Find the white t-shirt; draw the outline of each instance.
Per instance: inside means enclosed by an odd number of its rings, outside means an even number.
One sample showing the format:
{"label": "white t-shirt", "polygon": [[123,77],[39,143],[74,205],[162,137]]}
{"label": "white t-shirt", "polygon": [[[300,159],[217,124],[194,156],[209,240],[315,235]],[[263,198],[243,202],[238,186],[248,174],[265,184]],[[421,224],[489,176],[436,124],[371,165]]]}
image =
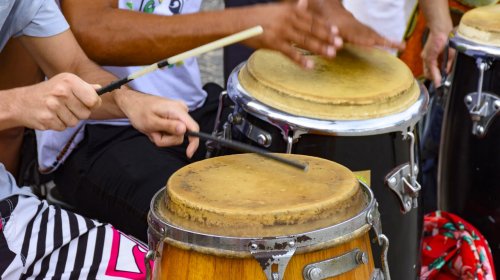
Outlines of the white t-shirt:
{"label": "white t-shirt", "polygon": [[[202,106],[206,97],[206,93],[202,89],[200,74],[197,62],[195,58],[184,60],[181,66],[177,65],[171,68],[166,68],[155,71],[139,78],[127,84],[135,90],[147,93],[184,101],[188,106],[191,111]],[[142,7],[142,11],[157,14],[169,16],[177,14],[185,14],[198,12],[201,5],[201,0],[119,0],[119,8],[137,11]],[[109,71],[120,77],[125,77],[143,67],[134,66],[132,67],[104,67]],[[158,28],[163,28],[159,25]]]}
{"label": "white t-shirt", "polygon": [[[344,0],[343,4],[347,10],[348,10],[361,22],[369,26],[383,36],[394,41],[402,41],[405,34],[408,23],[416,7],[417,0]],[[395,51],[390,51],[395,54]]]}
{"label": "white t-shirt", "polygon": [[[207,94],[202,88],[200,73],[197,62],[195,58],[184,60],[182,64],[154,71],[131,82],[127,85],[138,91],[150,94],[184,101],[188,106],[191,111],[202,106],[206,98]],[[53,131],[36,131],[38,148],[38,159],[42,172],[52,172],[69,156],[71,152],[84,137],[84,125],[86,124],[131,125],[127,119],[116,119],[114,120],[97,121],[91,120],[81,122],[77,127],[67,129],[61,132]],[[198,12],[201,5],[201,0],[119,0],[119,8],[168,16]],[[129,67],[104,67],[109,71],[121,78],[141,68],[140,66],[133,66]],[[163,28],[159,26],[156,28]]]}

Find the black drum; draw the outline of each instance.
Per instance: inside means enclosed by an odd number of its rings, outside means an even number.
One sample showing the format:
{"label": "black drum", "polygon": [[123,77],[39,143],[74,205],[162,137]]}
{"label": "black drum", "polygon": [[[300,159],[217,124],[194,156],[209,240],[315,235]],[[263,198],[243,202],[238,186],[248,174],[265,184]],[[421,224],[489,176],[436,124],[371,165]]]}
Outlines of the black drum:
{"label": "black drum", "polygon": [[496,271],[500,271],[500,119],[499,115],[500,109],[500,36],[493,34],[491,23],[497,23],[496,30],[500,29],[500,5],[473,9],[466,13],[462,19],[456,36],[450,40],[450,45],[458,50],[454,68],[450,93],[447,99],[441,141],[438,177],[438,194],[439,208],[457,214],[473,224],[487,239],[492,250]]}
{"label": "black drum", "polygon": [[427,91],[416,82],[408,68],[396,58],[378,50],[359,49],[348,46],[333,60],[329,61],[314,56],[316,66],[314,71],[303,71],[277,53],[262,50],[254,53],[247,62],[238,66],[229,77],[227,94],[235,106],[221,133],[225,138],[235,139],[265,148],[270,151],[310,155],[332,160],[362,174],[360,179],[371,185],[379,205],[383,230],[389,239],[388,261],[392,279],[417,279],[420,271],[420,244],[423,218],[417,178],[419,164],[418,155],[418,136],[415,127],[427,110],[428,98]]}

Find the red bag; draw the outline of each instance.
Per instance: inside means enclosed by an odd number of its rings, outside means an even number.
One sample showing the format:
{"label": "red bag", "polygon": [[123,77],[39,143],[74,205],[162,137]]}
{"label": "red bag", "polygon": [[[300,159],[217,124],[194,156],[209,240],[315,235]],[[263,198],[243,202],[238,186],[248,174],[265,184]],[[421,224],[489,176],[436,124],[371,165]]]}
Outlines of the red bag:
{"label": "red bag", "polygon": [[422,248],[422,259],[421,280],[453,280],[457,279],[472,280],[495,280],[496,278],[491,251],[486,240],[480,232],[466,221],[453,214],[439,211],[428,214],[424,216],[424,236]]}

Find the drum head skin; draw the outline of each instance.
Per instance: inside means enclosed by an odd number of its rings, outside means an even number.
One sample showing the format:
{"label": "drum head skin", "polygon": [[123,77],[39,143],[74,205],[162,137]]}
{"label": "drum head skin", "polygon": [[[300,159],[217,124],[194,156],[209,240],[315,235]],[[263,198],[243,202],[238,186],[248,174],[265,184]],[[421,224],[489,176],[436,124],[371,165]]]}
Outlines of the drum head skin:
{"label": "drum head skin", "polygon": [[250,58],[239,74],[239,79],[242,86],[247,92],[258,100],[267,105],[294,115],[320,119],[345,120],[358,120],[379,117],[403,111],[416,101],[420,93],[419,88],[409,68],[397,58],[381,50],[368,48],[363,48],[347,45],[338,53],[336,58],[329,60],[319,56],[311,56],[315,63],[315,68],[311,70],[304,70],[282,55],[276,52],[267,50],[258,50]]}
{"label": "drum head skin", "polygon": [[167,194],[163,209],[158,209],[160,214],[173,225],[189,230],[216,235],[242,237],[256,237],[281,236],[302,233],[331,226],[347,220],[362,211],[367,205],[366,197],[353,173],[345,167],[328,160],[302,155],[282,155],[282,156],[309,164],[309,171],[305,172],[268,159],[264,159],[254,154],[239,154],[213,158],[194,163],[179,170],[170,177],[167,184]]}
{"label": "drum head skin", "polygon": [[477,43],[498,47],[500,47],[500,5],[493,5],[473,9],[464,14],[461,20],[458,30],[458,35],[464,38]]}

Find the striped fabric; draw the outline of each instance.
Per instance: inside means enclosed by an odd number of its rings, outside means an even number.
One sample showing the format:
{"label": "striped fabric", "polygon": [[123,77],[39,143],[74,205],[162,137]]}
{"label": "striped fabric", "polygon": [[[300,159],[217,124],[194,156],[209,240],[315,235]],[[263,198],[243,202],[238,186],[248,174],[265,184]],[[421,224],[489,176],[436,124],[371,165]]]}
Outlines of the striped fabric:
{"label": "striped fabric", "polygon": [[145,279],[145,268],[144,259],[147,249],[142,244],[118,231],[108,224],[103,224],[51,205],[34,197],[16,196],[0,202],[0,279]]}

